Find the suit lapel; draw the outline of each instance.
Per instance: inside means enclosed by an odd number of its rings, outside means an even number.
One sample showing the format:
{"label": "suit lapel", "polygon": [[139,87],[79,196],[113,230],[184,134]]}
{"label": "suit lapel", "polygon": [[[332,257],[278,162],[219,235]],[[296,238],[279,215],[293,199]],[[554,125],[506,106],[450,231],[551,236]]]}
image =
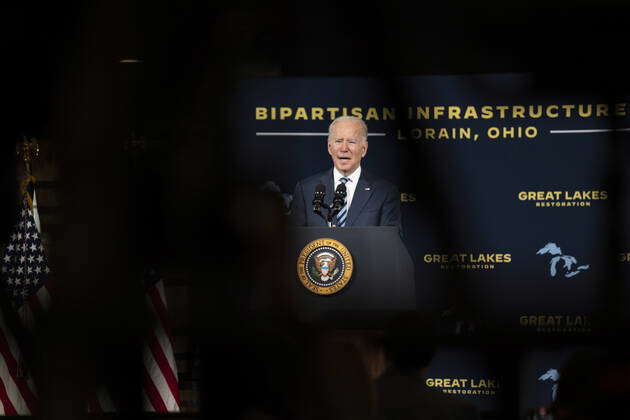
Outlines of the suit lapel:
{"label": "suit lapel", "polygon": [[334,191],[334,183],[333,170],[329,170],[322,174],[320,178],[320,182],[326,186],[326,195],[329,199],[324,201],[327,201],[332,202],[332,198],[330,198],[334,196],[335,189]]}
{"label": "suit lapel", "polygon": [[361,213],[363,208],[373,193],[371,186],[371,182],[366,174],[362,172],[357,184],[352,201],[351,206],[348,212],[348,216],[346,226],[353,226],[356,220]]}

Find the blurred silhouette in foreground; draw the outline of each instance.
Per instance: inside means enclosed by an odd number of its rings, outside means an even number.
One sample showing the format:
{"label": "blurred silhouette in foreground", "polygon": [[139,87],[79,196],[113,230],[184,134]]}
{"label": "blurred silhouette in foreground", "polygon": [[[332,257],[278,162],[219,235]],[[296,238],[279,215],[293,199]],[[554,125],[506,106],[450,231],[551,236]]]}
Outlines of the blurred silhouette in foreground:
{"label": "blurred silhouette in foreground", "polygon": [[630,362],[630,356],[627,345],[623,346],[615,345],[609,350],[583,350],[575,353],[561,370],[556,399],[550,409],[538,416],[539,419],[569,420],[620,419],[630,418]]}
{"label": "blurred silhouette in foreground", "polygon": [[455,397],[441,393],[426,386],[424,379],[427,368],[434,356],[436,339],[435,323],[428,317],[419,313],[404,313],[392,319],[385,329],[382,342],[388,366],[384,374],[375,381],[378,410],[381,419],[479,419],[479,414],[474,406]]}
{"label": "blurred silhouette in foreground", "polygon": [[[199,391],[202,419],[222,419],[255,420],[339,420],[370,419],[373,415],[372,383],[359,350],[350,342],[343,340],[326,328],[302,323],[295,317],[288,300],[284,278],[278,275],[278,263],[289,260],[283,253],[284,223],[282,197],[244,187],[227,200],[229,215],[219,225],[226,229],[222,236],[225,252],[212,255],[217,259],[208,265],[208,259],[198,258],[204,264],[197,267],[198,279],[194,284],[196,342],[199,346],[201,386]],[[230,280],[224,282],[208,281],[221,278]],[[212,304],[208,304],[210,297],[216,297]]]}

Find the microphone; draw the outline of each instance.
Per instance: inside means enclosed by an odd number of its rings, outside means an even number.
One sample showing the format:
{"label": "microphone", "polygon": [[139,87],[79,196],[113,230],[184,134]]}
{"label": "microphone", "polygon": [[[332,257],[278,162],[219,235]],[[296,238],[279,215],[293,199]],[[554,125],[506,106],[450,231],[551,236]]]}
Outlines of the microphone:
{"label": "microphone", "polygon": [[314,196],[312,201],[313,209],[314,213],[319,213],[322,206],[324,202],[324,198],[326,193],[326,186],[323,184],[318,184],[315,188]]}
{"label": "microphone", "polygon": [[333,203],[332,210],[333,210],[332,215],[335,216],[341,209],[344,206],[347,193],[346,189],[346,185],[342,182],[340,183],[336,189],[332,205]]}

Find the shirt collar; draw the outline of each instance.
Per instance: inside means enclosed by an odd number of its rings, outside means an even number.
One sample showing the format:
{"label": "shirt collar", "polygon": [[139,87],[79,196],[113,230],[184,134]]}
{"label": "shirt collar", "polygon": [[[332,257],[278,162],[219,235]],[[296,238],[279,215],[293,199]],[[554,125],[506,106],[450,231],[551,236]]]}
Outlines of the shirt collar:
{"label": "shirt collar", "polygon": [[353,173],[347,176],[346,176],[342,174],[335,168],[334,167],[333,172],[334,184],[336,185],[339,183],[341,178],[345,176],[347,179],[348,177],[353,184],[354,185],[356,185],[360,177],[361,171],[361,166],[359,166]]}

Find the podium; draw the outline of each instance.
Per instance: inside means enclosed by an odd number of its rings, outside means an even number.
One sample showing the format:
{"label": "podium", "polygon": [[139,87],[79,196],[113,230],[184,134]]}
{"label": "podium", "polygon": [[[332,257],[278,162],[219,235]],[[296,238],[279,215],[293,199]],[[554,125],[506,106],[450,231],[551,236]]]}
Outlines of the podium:
{"label": "podium", "polygon": [[[400,236],[396,227],[357,227],[337,228],[302,227],[289,229],[289,252],[287,256],[291,266],[287,273],[289,284],[288,289],[293,310],[304,321],[328,323],[333,322],[336,326],[349,328],[376,327],[396,312],[415,310],[416,303],[413,262]],[[346,286],[337,292],[329,295],[319,295],[306,288],[298,277],[297,262],[303,249],[311,242],[323,238],[333,239],[344,245],[352,256],[353,266],[352,275]]]}

